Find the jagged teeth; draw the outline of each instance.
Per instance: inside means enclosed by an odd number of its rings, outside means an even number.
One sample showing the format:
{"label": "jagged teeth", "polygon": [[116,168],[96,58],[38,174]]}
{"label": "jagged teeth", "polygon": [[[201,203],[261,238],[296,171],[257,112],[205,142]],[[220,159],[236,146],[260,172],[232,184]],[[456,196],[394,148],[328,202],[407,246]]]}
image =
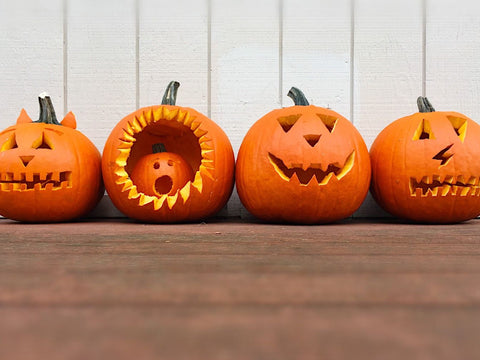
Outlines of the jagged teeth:
{"label": "jagged teeth", "polygon": [[[180,109],[173,109],[163,106],[158,108],[149,108],[132,118],[123,129],[123,133],[118,148],[119,153],[115,161],[116,165],[114,172],[116,176],[115,183],[122,186],[122,192],[128,192],[128,199],[138,199],[139,206],[145,206],[152,203],[155,210],[158,210],[164,206],[168,206],[171,210],[180,198],[185,203],[190,196],[193,187],[196,191],[201,192],[203,187],[202,177],[201,173],[214,180],[214,147],[211,139],[207,136],[209,132],[201,128],[201,121],[197,120],[196,116],[192,116],[189,111],[184,111]],[[128,174],[125,169],[130,153],[132,147],[136,140],[136,135],[144,130],[144,128],[160,120],[175,121],[182,124],[190,129],[197,138],[200,148],[202,159],[193,181],[190,181],[173,195],[163,195],[159,197],[151,196],[138,192],[138,190],[130,179]]]}
{"label": "jagged teeth", "polygon": [[410,179],[410,193],[412,197],[419,196],[423,197],[430,196],[445,196],[449,195],[456,196],[479,196],[480,194],[479,178],[471,175],[466,181],[467,177],[460,175],[455,177],[448,175],[446,176],[435,175],[431,176],[422,176],[418,182],[419,177]]}

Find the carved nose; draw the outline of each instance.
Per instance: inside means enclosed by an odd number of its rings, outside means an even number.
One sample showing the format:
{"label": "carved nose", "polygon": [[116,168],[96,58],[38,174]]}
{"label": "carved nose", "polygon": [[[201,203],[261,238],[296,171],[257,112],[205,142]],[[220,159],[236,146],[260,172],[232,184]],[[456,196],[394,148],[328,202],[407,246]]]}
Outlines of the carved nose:
{"label": "carved nose", "polygon": [[29,163],[34,157],[35,156],[20,156],[20,158],[24,166],[25,166],[26,168]]}
{"label": "carved nose", "polygon": [[307,134],[309,135],[304,135],[305,140],[306,140],[311,147],[314,147],[318,142],[321,136],[320,134]]}

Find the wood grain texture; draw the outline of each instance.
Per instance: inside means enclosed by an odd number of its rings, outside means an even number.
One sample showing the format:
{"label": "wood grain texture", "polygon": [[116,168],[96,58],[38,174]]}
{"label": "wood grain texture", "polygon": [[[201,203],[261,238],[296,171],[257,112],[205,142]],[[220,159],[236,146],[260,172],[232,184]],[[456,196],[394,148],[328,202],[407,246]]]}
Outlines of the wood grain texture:
{"label": "wood grain texture", "polygon": [[49,225],[25,225],[3,220],[0,224],[0,358],[99,359],[151,359],[156,358],[179,359],[346,359],[428,359],[477,358],[480,350],[477,345],[480,309],[479,220],[457,225],[437,226],[349,221],[327,226],[287,226],[234,222],[180,225],[144,225],[131,222],[91,222]]}
{"label": "wood grain texture", "polygon": [[26,0],[18,1],[0,1],[0,91],[1,95],[0,110],[0,130],[14,124],[22,108],[25,108],[33,120],[37,120],[39,114],[38,95],[45,91],[49,93],[51,97],[58,115],[63,115],[63,31],[62,0],[39,2]]}

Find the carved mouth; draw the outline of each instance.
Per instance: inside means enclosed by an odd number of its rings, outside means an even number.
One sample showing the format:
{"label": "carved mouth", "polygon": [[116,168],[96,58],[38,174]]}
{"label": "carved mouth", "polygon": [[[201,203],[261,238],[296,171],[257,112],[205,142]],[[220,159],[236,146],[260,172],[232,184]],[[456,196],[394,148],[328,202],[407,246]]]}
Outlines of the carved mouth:
{"label": "carved mouth", "polygon": [[[154,209],[157,210],[167,205],[170,210],[180,199],[185,203],[190,196],[192,190],[202,193],[203,182],[202,177],[206,176],[214,180],[214,150],[211,139],[207,136],[208,131],[203,129],[200,122],[187,111],[178,109],[170,110],[164,106],[156,109],[149,108],[144,111],[140,116],[136,116],[123,130],[123,135],[121,139],[121,144],[118,149],[120,153],[115,162],[116,166],[115,174],[117,178],[115,183],[123,186],[122,192],[128,192],[128,199],[137,199],[139,206],[144,206],[153,202]],[[171,195],[165,194],[159,194],[159,196],[151,196],[138,191],[136,185],[134,185],[125,168],[132,148],[136,140],[135,136],[143,131],[146,127],[160,121],[176,122],[183,125],[191,131],[198,140],[201,151],[201,162],[193,181],[189,181],[180,189]]]}
{"label": "carved mouth", "polygon": [[302,185],[307,185],[313,181],[319,185],[325,185],[333,178],[339,180],[345,176],[353,167],[355,155],[355,149],[347,158],[343,165],[338,163],[324,164],[317,163],[303,164],[292,164],[288,166],[279,158],[269,152],[269,159],[275,170],[284,180],[289,181],[296,179]]}
{"label": "carved mouth", "polygon": [[456,177],[452,176],[444,176],[434,175],[432,176],[425,176],[419,181],[414,178],[410,178],[410,195],[414,197],[417,196],[421,197],[434,196],[479,196],[480,194],[479,178],[471,176],[467,179],[461,175]]}
{"label": "carved mouth", "polygon": [[31,173],[24,172],[16,173],[8,172],[0,173],[0,185],[1,191],[25,191],[32,190],[36,191],[45,190],[55,190],[72,187],[72,171],[64,171],[62,172],[53,172]]}

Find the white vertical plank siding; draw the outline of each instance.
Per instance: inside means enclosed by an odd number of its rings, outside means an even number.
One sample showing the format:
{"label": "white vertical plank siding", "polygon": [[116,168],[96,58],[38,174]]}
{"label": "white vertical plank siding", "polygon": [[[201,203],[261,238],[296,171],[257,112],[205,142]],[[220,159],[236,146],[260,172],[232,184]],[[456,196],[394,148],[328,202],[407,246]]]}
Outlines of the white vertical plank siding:
{"label": "white vertical plank siding", "polygon": [[69,0],[67,6],[67,47],[68,51],[67,80],[68,111],[73,111],[77,117],[77,127],[94,142],[101,152],[105,142],[111,130],[119,120],[129,113],[134,111],[136,106],[136,43],[135,4],[134,0],[119,0],[114,3],[94,0],[85,0],[79,1]]}
{"label": "white vertical plank siding", "polygon": [[301,2],[294,0],[284,0],[283,15],[283,71],[282,98],[283,106],[293,106],[292,100],[287,97],[288,90],[293,86],[300,88],[305,94],[310,103],[318,106],[329,107],[350,119],[350,75],[351,27],[350,0],[306,0]]}
{"label": "white vertical plank siding", "polygon": [[[235,1],[211,0],[211,116],[226,132],[232,143],[235,153],[237,153],[243,138],[253,123],[268,112],[280,106],[279,81],[280,56],[279,46],[280,34],[279,1],[275,0],[257,1],[253,0]],[[235,191],[227,207],[229,215],[237,216],[241,214],[248,217],[239,200]]]}
{"label": "white vertical plank siding", "polygon": [[12,1],[0,0],[0,126],[0,130],[14,124],[22,108],[25,108],[34,121],[38,119],[39,109],[37,96],[45,90],[50,94],[58,115],[63,115],[63,31],[62,0],[55,0],[42,2],[27,0]]}
{"label": "white vertical plank siding", "polygon": [[139,23],[139,85],[140,107],[156,104],[160,103],[165,89],[170,80],[178,80],[181,84],[178,92],[177,105],[191,107],[206,115],[209,111],[208,96],[208,0],[193,1],[189,0],[168,1],[164,0],[140,0]]}
{"label": "white vertical plank siding", "polygon": [[465,114],[480,124],[480,3],[467,0],[460,1],[444,0],[429,1],[427,2],[426,43],[426,94],[436,110],[457,111]]}
{"label": "white vertical plank siding", "polygon": [[[136,90],[136,9],[134,0],[119,0],[114,3],[90,0],[75,1],[69,0],[67,4],[67,47],[68,51],[67,76],[67,97],[68,111],[73,111],[77,117],[77,128],[92,140],[98,148],[102,152],[106,140],[114,126],[125,116],[135,110],[137,97]],[[106,196],[94,214],[96,216],[119,216],[120,214],[113,206]]]}
{"label": "white vertical plank siding", "polygon": [[[381,130],[391,122],[403,116],[416,112],[416,98],[422,94],[423,48],[423,27],[422,2],[418,0],[385,1],[377,0],[356,0],[354,14],[354,69],[353,118],[354,124],[361,133],[369,147]],[[355,216],[381,216],[385,215],[374,202],[370,194]]]}
{"label": "white vertical plank siding", "polygon": [[[395,119],[416,112],[416,97],[425,93],[438,110],[456,110],[480,122],[480,41],[479,2],[467,0],[261,0],[197,0],[119,0],[115,2],[86,0],[16,1],[0,0],[0,129],[13,125],[23,106],[34,119],[38,116],[37,95],[43,91],[50,92],[59,118],[71,109],[77,116],[78,128],[90,138],[101,151],[111,130],[119,120],[139,107],[159,103],[169,80],[181,81],[177,104],[193,107],[209,116],[222,127],[229,137],[236,153],[246,132],[255,121],[274,108],[292,105],[286,94],[291,86],[300,87],[313,104],[330,107],[349,118],[359,130],[369,146],[384,127]],[[247,216],[235,193],[222,215]],[[376,216],[383,215],[369,198],[355,216]],[[119,215],[107,201],[97,211],[98,217]]]}

